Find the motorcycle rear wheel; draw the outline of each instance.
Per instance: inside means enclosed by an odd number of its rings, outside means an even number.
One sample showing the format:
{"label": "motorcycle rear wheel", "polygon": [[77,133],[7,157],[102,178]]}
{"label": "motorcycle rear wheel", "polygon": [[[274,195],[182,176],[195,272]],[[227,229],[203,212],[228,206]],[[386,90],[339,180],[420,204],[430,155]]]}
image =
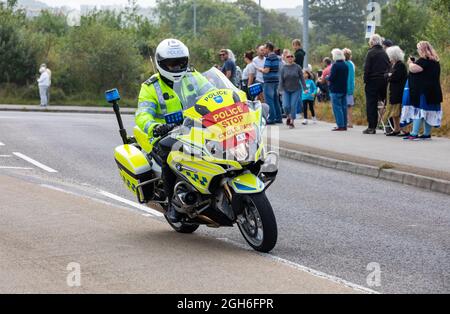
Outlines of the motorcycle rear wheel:
{"label": "motorcycle rear wheel", "polygon": [[243,197],[244,207],[243,213],[238,218],[237,223],[240,231],[244,238],[251,247],[257,251],[267,253],[271,251],[275,247],[277,240],[277,224],[272,207],[264,192],[259,194],[247,195]]}

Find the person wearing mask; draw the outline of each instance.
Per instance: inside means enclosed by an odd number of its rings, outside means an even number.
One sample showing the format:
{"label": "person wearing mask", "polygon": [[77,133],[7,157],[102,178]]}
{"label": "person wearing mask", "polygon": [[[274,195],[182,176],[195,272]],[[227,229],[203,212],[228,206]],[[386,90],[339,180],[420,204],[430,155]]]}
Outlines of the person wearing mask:
{"label": "person wearing mask", "polygon": [[382,38],[377,34],[375,34],[370,37],[369,44],[370,48],[367,54],[364,66],[364,77],[366,101],[366,107],[368,124],[368,128],[362,132],[371,135],[376,134],[376,130],[378,123],[378,106],[379,102],[385,103],[387,95],[387,82],[385,75],[390,70],[390,63],[389,58],[382,46]]}
{"label": "person wearing mask", "polygon": [[348,123],[347,118],[347,89],[348,77],[349,69],[345,62],[345,57],[343,51],[339,49],[333,49],[332,53],[333,59],[335,62],[331,69],[331,73],[328,79],[330,83],[330,93],[332,104],[333,111],[335,118],[337,126],[333,131],[347,131],[347,127]]}
{"label": "person wearing mask", "polygon": [[292,42],[292,48],[294,49],[295,53],[295,63],[298,64],[303,70],[304,65],[304,61],[306,54],[307,53],[303,50],[301,40],[297,39],[294,39]]}
{"label": "person wearing mask", "polygon": [[[410,58],[408,62],[409,70],[410,74],[408,78],[410,102],[409,106],[403,107],[402,117],[402,121],[408,122],[413,121],[413,129],[410,136],[403,138],[407,140],[427,140],[431,139],[431,132],[433,127],[440,127],[443,115],[441,105],[443,99],[443,95],[440,80],[440,76],[441,70],[439,57],[432,45],[427,41],[422,41],[417,44],[417,51],[420,59]],[[423,135],[419,134],[423,124]]]}
{"label": "person wearing mask", "polygon": [[[280,75],[279,89],[282,93],[283,100],[284,110],[287,116],[287,126],[291,129],[295,127],[294,120],[295,122],[298,102],[298,99],[301,99],[301,95],[302,89],[305,90],[307,89],[303,75],[302,69],[299,65],[295,63],[294,55],[290,53],[286,56],[287,63],[281,68]],[[299,81],[301,84],[300,86]]]}
{"label": "person wearing mask", "polygon": [[45,64],[42,64],[39,69],[40,76],[38,80],[37,79],[39,89],[40,101],[40,106],[43,107],[47,107],[49,103],[49,89],[51,84],[50,77],[49,73]]}
{"label": "person wearing mask", "polygon": [[316,119],[314,107],[315,100],[317,89],[317,87],[314,81],[314,76],[311,71],[305,70],[304,73],[304,78],[306,86],[302,93],[303,112],[304,118],[303,125],[307,125],[308,123],[308,107],[311,112],[312,118],[314,123],[316,123]]}
{"label": "person wearing mask", "polygon": [[230,51],[227,49],[222,49],[219,54],[220,58],[223,63],[221,70],[224,74],[232,83],[236,85],[236,65],[234,61],[230,57]]}
{"label": "person wearing mask", "polygon": [[[392,132],[385,134],[388,136],[398,136],[401,134],[400,117],[401,116],[403,93],[407,79],[407,68],[404,62],[405,53],[398,46],[388,47],[386,51],[392,65],[390,72],[387,74],[389,86],[389,103],[384,120],[393,119],[394,128]],[[405,133],[403,136],[407,136]]]}
{"label": "person wearing mask", "polygon": [[279,80],[280,62],[279,56],[274,53],[274,46],[272,43],[268,42],[265,47],[268,53],[263,68],[257,68],[257,71],[263,73],[264,85],[264,97],[266,101],[269,106],[270,110],[269,118],[267,123],[269,124],[283,123],[281,113],[281,108],[279,103],[278,90]]}
{"label": "person wearing mask", "polygon": [[241,84],[244,92],[246,92],[248,100],[252,98],[249,93],[249,86],[253,85],[255,81],[256,75],[256,69],[253,63],[253,52],[251,51],[247,51],[244,55],[244,61],[246,65],[246,66],[243,71]]}
{"label": "person wearing mask", "polygon": [[352,52],[349,48],[344,48],[343,50],[345,57],[346,61],[345,62],[349,69],[349,72],[347,86],[347,105],[348,109],[347,116],[348,125],[346,126],[349,128],[353,128],[353,108],[355,104],[354,98],[355,82],[355,66],[351,59],[352,59]]}

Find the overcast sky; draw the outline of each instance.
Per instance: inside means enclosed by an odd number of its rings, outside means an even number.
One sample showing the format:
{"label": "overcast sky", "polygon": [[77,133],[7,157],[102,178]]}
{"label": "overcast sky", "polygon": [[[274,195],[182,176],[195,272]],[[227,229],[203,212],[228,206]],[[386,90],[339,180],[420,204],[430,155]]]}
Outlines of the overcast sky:
{"label": "overcast sky", "polygon": [[[94,5],[123,5],[127,4],[127,0],[38,0],[52,6],[62,6],[64,5],[74,7],[78,7],[83,4]],[[290,8],[295,7],[303,2],[303,0],[299,0],[295,1],[291,0],[261,0],[262,6],[266,8]],[[156,1],[154,0],[138,0],[138,3],[142,6],[151,6],[155,5]]]}

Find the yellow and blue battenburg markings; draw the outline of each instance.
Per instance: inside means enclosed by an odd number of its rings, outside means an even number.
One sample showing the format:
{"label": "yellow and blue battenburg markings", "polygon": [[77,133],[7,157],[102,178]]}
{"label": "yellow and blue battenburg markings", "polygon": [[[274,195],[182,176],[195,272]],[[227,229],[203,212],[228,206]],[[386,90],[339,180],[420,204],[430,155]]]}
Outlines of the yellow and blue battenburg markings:
{"label": "yellow and blue battenburg markings", "polygon": [[130,182],[130,180],[126,178],[126,174],[122,171],[121,172],[121,176],[125,184],[128,188],[129,189],[133,192],[136,193],[136,185],[132,182]]}
{"label": "yellow and blue battenburg markings", "polygon": [[191,172],[187,171],[186,170],[185,174],[190,177],[190,178],[196,182],[200,183],[202,186],[206,186],[208,182],[207,178],[203,176],[200,177],[198,174],[192,174]]}

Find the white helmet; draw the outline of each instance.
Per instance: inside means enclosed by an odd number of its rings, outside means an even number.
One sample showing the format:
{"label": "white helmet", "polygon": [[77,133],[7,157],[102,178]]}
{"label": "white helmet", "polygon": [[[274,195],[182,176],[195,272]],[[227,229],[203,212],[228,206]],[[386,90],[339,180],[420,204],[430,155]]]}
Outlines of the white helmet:
{"label": "white helmet", "polygon": [[179,82],[183,78],[186,73],[188,68],[189,58],[189,51],[187,47],[180,41],[175,39],[165,39],[157,47],[155,56],[158,72],[164,77],[174,82]]}

